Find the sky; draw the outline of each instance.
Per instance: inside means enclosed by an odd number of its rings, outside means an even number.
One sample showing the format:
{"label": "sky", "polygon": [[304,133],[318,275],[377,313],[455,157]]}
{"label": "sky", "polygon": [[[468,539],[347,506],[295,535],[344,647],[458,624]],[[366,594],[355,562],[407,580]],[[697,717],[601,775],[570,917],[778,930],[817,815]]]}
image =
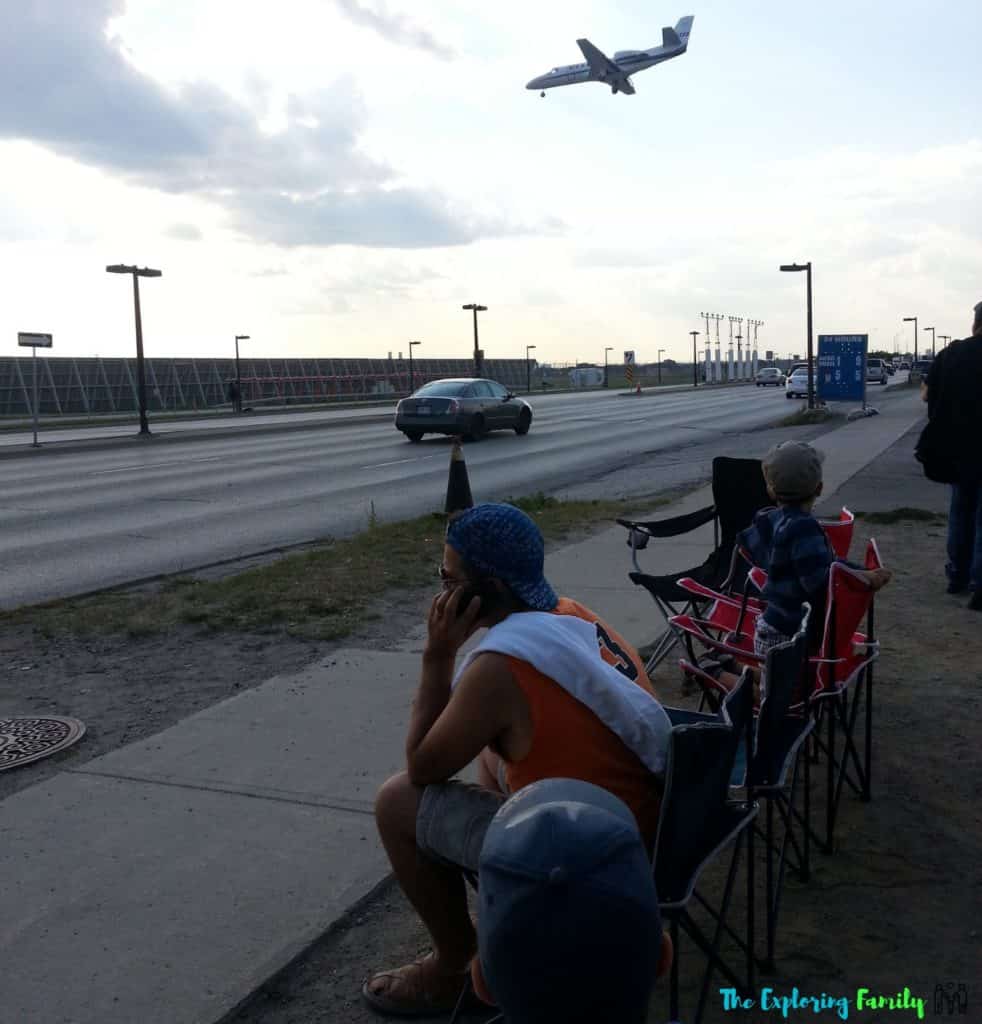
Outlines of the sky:
{"label": "sky", "polygon": [[[467,357],[473,346],[468,302],[481,302],[481,342],[488,358],[524,358],[528,344],[542,362],[613,361],[630,348],[640,362],[687,357],[703,311],[760,320],[758,346],[784,354],[805,349],[805,276],[779,273],[781,262],[813,262],[816,333],[870,333],[872,348],[911,349],[910,315],[941,334],[964,335],[982,293],[982,60],[982,5],[976,0],[829,0],[821,5],[710,0],[688,7],[633,0],[415,0],[0,0],[0,355],[17,355],[17,331],[53,333],[52,355],[131,355],[135,347],[130,279],[105,273],[106,264],[125,263],[162,269],[162,278],[141,282],[145,352],[153,356],[230,356],[239,333],[250,356],[382,357],[419,339],[416,357]],[[662,29],[687,13],[695,16],[688,54],[635,75],[636,96],[615,95],[597,82],[552,90],[542,99],[524,83],[554,66],[581,60],[575,39],[584,35],[605,52],[659,45]]]}

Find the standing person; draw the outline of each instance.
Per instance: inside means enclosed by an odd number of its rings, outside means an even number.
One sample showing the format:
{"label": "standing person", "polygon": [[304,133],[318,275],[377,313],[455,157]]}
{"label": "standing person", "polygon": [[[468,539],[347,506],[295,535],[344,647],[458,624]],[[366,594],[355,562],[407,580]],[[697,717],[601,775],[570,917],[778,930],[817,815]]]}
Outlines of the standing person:
{"label": "standing person", "polygon": [[948,532],[947,555],[948,594],[971,592],[968,608],[982,612],[982,301],[974,307],[972,336],[952,342],[938,354],[921,389],[922,397],[928,405],[929,420],[938,425],[940,437],[959,477],[952,485]]}
{"label": "standing person", "polygon": [[[384,782],[376,801],[376,822],[395,876],[432,936],[433,953],[411,964],[384,971],[367,980],[361,992],[373,1009],[395,1016],[431,1015],[453,1009],[477,949],[477,936],[467,908],[464,873],[477,874],[482,846],[490,822],[508,795],[545,778],[570,778],[600,786],[624,802],[634,816],[645,850],[653,850],[671,727],[667,714],[655,698],[638,653],[607,624],[574,600],[559,598],[544,576],[544,546],[538,527],[525,513],[507,504],[479,504],[449,523],[440,574],[444,589],[432,602],[418,688],[405,741],[407,769]],[[482,641],[454,670],[457,652],[477,627],[489,627]],[[453,777],[476,761],[479,786]]]}

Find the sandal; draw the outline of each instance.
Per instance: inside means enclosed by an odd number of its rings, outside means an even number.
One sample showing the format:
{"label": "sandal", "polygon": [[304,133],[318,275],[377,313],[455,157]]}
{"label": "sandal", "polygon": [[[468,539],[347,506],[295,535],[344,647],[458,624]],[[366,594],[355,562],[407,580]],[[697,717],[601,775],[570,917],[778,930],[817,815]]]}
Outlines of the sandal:
{"label": "sandal", "polygon": [[470,968],[451,973],[435,975],[425,965],[434,958],[431,952],[425,957],[393,970],[377,973],[366,980],[362,987],[362,996],[373,1009],[385,1015],[408,1018],[436,1016],[452,1012],[463,999],[474,998],[470,985]]}

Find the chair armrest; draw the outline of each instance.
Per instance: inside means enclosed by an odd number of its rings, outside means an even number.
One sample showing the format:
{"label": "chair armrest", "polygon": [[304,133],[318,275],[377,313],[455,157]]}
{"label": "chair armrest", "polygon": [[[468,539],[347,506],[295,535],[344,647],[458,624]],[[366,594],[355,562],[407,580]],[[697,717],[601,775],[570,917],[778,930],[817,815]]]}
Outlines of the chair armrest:
{"label": "chair armrest", "polygon": [[638,530],[654,538],[674,537],[689,532],[712,521],[716,515],[716,505],[711,505],[695,512],[662,520],[648,521],[632,521],[618,518],[616,522],[631,531]]}

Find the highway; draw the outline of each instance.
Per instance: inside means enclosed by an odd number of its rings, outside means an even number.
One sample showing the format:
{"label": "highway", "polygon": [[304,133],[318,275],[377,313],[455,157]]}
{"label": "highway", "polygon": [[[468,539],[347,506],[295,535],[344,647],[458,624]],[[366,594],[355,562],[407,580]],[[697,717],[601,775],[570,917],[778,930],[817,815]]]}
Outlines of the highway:
{"label": "highway", "polygon": [[[431,436],[412,446],[393,428],[390,414],[380,421],[349,424],[328,414],[316,427],[302,416],[303,429],[217,431],[215,438],[200,430],[197,439],[109,443],[94,450],[48,445],[42,451],[5,452],[0,467],[0,607],[9,608],[72,595],[358,531],[368,526],[371,503],[380,522],[403,518],[443,508],[450,440]],[[607,473],[647,453],[675,449],[772,422],[800,407],[785,400],[783,390],[738,387],[629,395],[601,392],[531,397],[535,418],[528,437],[501,432],[464,447],[475,501],[558,488]]]}

